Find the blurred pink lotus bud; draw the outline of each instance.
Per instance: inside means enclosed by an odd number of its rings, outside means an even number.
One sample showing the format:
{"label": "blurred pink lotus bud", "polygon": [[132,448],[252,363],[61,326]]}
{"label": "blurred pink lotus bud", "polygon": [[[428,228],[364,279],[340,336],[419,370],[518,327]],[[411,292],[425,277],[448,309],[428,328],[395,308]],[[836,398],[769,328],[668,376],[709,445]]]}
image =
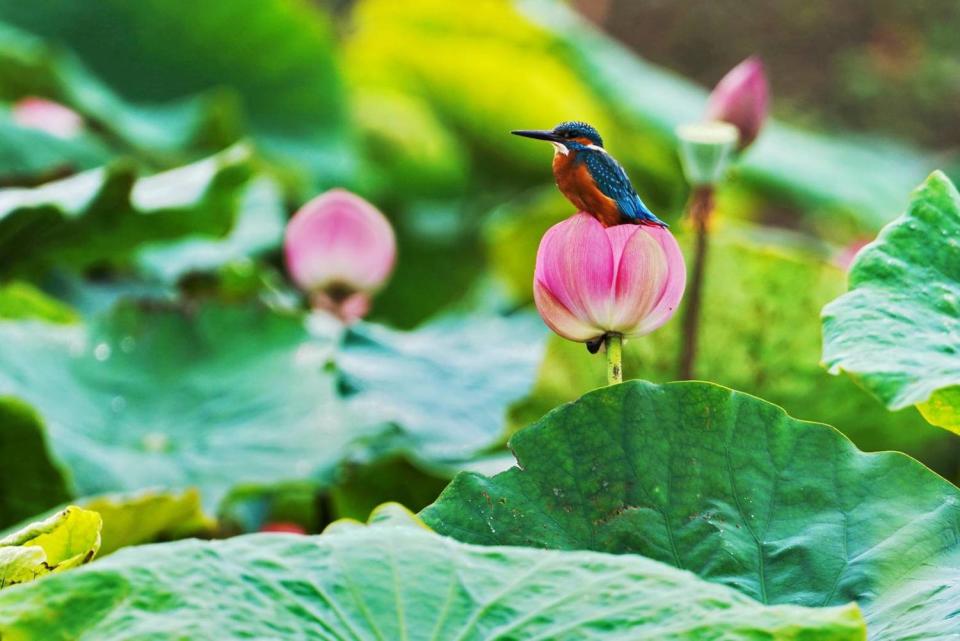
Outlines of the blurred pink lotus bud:
{"label": "blurred pink lotus bud", "polygon": [[270,533],[281,533],[306,534],[306,530],[299,524],[291,522],[271,522],[263,525],[259,530],[259,532]]}
{"label": "blurred pink lotus bud", "polygon": [[284,245],[287,268],[293,281],[311,296],[313,306],[331,311],[347,323],[365,315],[369,308],[370,295],[380,288],[392,271],[396,255],[396,243],[393,229],[384,215],[364,199],[342,189],[333,189],[309,201],[294,215],[287,226]]}
{"label": "blurred pink lotus bud", "polygon": [[873,240],[870,238],[861,238],[854,241],[843,248],[834,256],[833,263],[844,270],[848,270],[851,266],[860,250]]}
{"label": "blurred pink lotus bud", "polygon": [[727,122],[736,126],[740,132],[739,149],[745,149],[756,139],[767,117],[769,108],[769,89],[762,61],[756,57],[750,57],[731,69],[720,81],[710,95],[707,107],[707,119]]}
{"label": "blurred pink lotus bud", "polygon": [[81,116],[72,110],[58,103],[37,97],[26,97],[15,103],[12,110],[12,117],[15,123],[22,127],[40,130],[55,137],[66,139],[76,137],[83,131],[84,122]]}
{"label": "blurred pink lotus bud", "polygon": [[534,282],[534,295],[537,308],[545,323],[559,335],[572,341],[587,342],[611,332],[633,337],[648,334],[662,325],[674,314],[684,291],[686,274],[683,257],[673,235],[665,228],[627,224],[606,228],[591,215],[581,212],[551,227],[542,238],[537,254]]}

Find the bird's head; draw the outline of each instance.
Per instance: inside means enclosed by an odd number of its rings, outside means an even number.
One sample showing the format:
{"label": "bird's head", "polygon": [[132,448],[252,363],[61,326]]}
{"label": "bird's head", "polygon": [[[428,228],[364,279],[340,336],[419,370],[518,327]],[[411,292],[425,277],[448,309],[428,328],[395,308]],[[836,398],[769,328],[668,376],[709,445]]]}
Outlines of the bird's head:
{"label": "bird's head", "polygon": [[568,121],[559,124],[551,130],[517,130],[510,132],[515,135],[552,142],[559,152],[565,153],[591,147],[603,149],[603,141],[598,131],[592,126],[584,122],[574,121]]}

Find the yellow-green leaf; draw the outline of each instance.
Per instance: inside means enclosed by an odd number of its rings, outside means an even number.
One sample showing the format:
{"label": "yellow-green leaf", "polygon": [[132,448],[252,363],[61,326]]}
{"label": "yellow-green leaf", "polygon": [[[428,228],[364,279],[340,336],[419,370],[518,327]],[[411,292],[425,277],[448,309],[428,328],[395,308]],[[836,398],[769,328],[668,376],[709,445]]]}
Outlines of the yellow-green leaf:
{"label": "yellow-green leaf", "polygon": [[0,540],[0,588],[33,580],[43,575],[75,567],[90,561],[99,550],[101,542],[100,535],[102,520],[98,513],[72,506],[42,521],[33,524]]}

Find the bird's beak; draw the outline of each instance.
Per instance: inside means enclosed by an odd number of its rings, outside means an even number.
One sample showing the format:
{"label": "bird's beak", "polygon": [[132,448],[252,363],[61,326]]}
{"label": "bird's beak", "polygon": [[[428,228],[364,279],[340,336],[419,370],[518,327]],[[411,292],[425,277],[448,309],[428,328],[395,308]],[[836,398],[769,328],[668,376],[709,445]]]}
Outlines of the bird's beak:
{"label": "bird's beak", "polygon": [[560,138],[551,131],[547,130],[515,130],[510,132],[514,135],[553,142],[559,142]]}

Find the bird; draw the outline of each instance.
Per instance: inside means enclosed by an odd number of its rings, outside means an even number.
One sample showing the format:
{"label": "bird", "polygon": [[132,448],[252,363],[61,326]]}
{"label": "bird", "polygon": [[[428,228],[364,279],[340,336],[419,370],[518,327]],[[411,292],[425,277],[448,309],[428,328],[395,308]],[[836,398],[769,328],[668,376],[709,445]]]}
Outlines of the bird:
{"label": "bird", "polygon": [[620,163],[607,152],[598,130],[585,122],[567,121],[559,124],[551,130],[513,130],[512,134],[524,137],[551,142],[555,148],[552,168],[558,187],[563,194],[575,207],[592,215],[606,227],[622,224],[652,225],[667,228],[667,224],[658,218],[646,205],[638,195]]}

